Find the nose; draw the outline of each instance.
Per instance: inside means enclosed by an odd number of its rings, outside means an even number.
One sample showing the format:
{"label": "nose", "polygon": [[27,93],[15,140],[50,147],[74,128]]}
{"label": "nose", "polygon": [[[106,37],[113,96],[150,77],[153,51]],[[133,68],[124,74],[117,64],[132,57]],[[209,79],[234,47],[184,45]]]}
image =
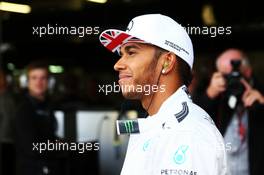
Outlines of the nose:
{"label": "nose", "polygon": [[115,63],[114,68],[114,70],[117,71],[124,70],[126,67],[125,63],[124,65],[123,57],[122,57]]}

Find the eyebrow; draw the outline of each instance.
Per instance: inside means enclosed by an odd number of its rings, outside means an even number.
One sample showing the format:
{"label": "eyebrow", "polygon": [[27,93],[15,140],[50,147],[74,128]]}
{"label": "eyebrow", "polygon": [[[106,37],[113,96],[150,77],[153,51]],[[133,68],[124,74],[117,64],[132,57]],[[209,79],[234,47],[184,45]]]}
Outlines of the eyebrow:
{"label": "eyebrow", "polygon": [[[141,47],[139,45],[135,44],[130,44],[132,45],[125,46],[124,50],[126,51],[124,52],[127,52],[131,49],[140,49]],[[120,54],[122,54],[122,51],[120,51]]]}

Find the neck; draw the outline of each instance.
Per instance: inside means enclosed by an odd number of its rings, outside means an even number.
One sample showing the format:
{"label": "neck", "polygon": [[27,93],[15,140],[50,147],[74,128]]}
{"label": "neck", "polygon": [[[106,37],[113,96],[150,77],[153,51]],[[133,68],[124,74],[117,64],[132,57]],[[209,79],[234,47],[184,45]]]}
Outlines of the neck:
{"label": "neck", "polygon": [[44,101],[45,99],[45,95],[43,94],[36,94],[32,92],[28,93],[31,94],[29,95],[41,101]]}
{"label": "neck", "polygon": [[[166,82],[176,82],[174,83],[167,83],[160,81],[159,90],[156,92],[154,92],[150,95],[144,96],[141,101],[142,105],[143,106],[146,111],[147,109],[148,114],[151,116],[157,113],[164,101],[172,95],[181,85],[179,82],[174,80],[169,80]],[[165,88],[163,89],[161,89],[161,87]],[[163,85],[165,86],[161,86],[162,85]]]}

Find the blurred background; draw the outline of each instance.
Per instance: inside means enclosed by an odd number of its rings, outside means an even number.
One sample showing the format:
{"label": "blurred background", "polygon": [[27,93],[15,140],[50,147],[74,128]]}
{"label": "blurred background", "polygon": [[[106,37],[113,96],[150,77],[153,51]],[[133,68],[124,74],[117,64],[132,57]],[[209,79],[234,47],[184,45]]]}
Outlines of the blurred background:
{"label": "blurred background", "polygon": [[[129,111],[123,117],[135,118],[144,116],[144,111],[137,101],[125,101],[120,93],[111,93],[107,95],[99,92],[99,85],[112,84],[117,81],[117,74],[113,71],[113,66],[118,57],[104,48],[98,40],[99,35],[104,29],[115,28],[124,30],[131,19],[138,15],[150,13],[160,13],[170,16],[183,26],[187,27],[197,27],[204,30],[202,31],[189,33],[193,42],[195,55],[194,72],[199,83],[205,83],[205,81],[215,68],[215,59],[224,49],[232,47],[244,50],[248,55],[256,76],[264,84],[263,74],[264,58],[263,42],[264,36],[264,14],[260,3],[254,0],[241,2],[222,0],[223,1],[211,0],[179,1],[167,0],[99,0],[61,0],[37,0],[32,1],[22,0],[0,1],[0,69],[5,72],[9,90],[16,94],[20,93],[27,87],[27,80],[25,68],[31,61],[42,59],[48,62],[51,75],[49,79],[49,93],[53,100],[67,103],[67,110],[60,106],[54,111],[58,123],[57,136],[68,141],[79,142],[100,142],[100,150],[86,154],[72,153],[65,156],[64,174],[102,174],[112,175],[119,174],[125,153],[127,141],[127,137],[118,138],[115,134],[115,126],[114,122],[119,116],[120,110]],[[2,155],[1,168],[8,172],[13,166],[15,155]],[[73,32],[66,34],[54,34],[55,27],[64,27],[71,28]],[[40,34],[49,27],[53,28],[50,34]],[[84,34],[81,27],[88,28],[88,32]],[[10,3],[26,6],[10,6],[9,2]],[[221,28],[221,31],[215,31],[215,27]]]}

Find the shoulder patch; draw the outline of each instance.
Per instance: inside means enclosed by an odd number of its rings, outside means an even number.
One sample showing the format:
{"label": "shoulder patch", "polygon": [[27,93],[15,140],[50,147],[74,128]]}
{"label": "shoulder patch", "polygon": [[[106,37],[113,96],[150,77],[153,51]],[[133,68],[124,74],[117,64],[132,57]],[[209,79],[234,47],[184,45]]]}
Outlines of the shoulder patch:
{"label": "shoulder patch", "polygon": [[182,105],[183,109],[178,113],[174,114],[174,115],[179,123],[183,120],[184,120],[184,118],[188,115],[189,111],[189,109],[187,103],[188,102],[183,102]]}

